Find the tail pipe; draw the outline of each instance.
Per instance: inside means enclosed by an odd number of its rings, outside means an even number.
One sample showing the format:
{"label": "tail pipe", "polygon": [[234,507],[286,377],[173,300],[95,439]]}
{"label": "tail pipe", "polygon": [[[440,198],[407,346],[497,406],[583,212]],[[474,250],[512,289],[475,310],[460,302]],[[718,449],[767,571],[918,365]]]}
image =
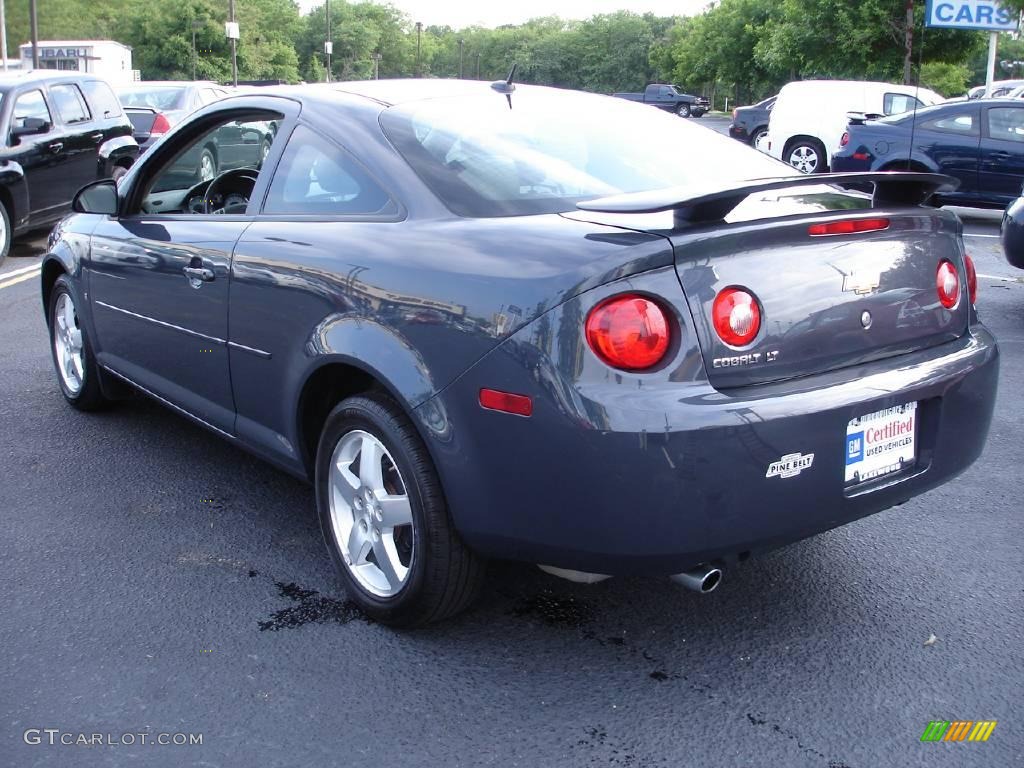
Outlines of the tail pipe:
{"label": "tail pipe", "polygon": [[668,577],[674,582],[691,590],[705,594],[709,593],[716,589],[722,579],[722,571],[719,567],[709,564],[702,564],[688,571],[672,575]]}

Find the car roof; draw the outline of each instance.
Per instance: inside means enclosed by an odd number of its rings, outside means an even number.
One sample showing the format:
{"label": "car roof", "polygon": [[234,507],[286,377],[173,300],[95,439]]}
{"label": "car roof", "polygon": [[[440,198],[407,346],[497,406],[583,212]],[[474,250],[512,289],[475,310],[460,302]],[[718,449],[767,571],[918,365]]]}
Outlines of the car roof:
{"label": "car roof", "polygon": [[64,70],[32,70],[22,72],[14,71],[0,74],[0,88],[12,87],[20,84],[37,82],[61,80],[66,81],[105,80],[101,75]]}
{"label": "car roof", "polygon": [[388,106],[427,99],[464,96],[484,93],[490,86],[490,82],[448,79],[391,79],[339,82],[330,84],[325,87],[333,90],[363,96]]}
{"label": "car roof", "polygon": [[121,83],[116,86],[118,89],[129,88],[160,87],[180,87],[184,88],[191,87],[223,87],[211,81],[178,81],[171,80],[167,81],[135,81],[128,83]]}

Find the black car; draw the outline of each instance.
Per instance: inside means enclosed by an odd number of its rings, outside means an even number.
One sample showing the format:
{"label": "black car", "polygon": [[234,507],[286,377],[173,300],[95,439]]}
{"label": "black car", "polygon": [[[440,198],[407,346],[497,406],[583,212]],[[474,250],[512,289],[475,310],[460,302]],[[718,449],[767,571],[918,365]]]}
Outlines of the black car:
{"label": "black car", "polygon": [[[467,607],[481,587],[486,557],[520,560],[580,581],[620,574],[661,575],[700,592],[712,591],[725,570],[749,556],[881,511],[951,480],[979,456],[989,428],[998,377],[999,349],[975,312],[976,285],[955,214],[920,204],[951,180],[931,174],[807,175],[710,130],[628,101],[558,89],[437,79],[273,88],[211,104],[185,119],[116,183],[98,182],[79,193],[75,210],[52,233],[42,267],[41,290],[57,384],[72,407],[91,410],[135,387],[219,436],[314,484],[324,538],[351,599],[383,622],[418,625]],[[164,184],[179,158],[202,147],[210,134],[233,123],[279,125],[263,165],[225,171],[211,181]],[[875,185],[873,197],[841,189],[849,182]]]}
{"label": "black car", "polygon": [[1008,206],[1003,216],[1001,228],[1001,242],[1005,257],[1008,263],[1017,268],[1024,269],[1024,194]]}
{"label": "black car", "polygon": [[643,92],[619,92],[612,94],[614,97],[642,103],[676,114],[681,117],[700,117],[710,109],[710,103],[706,98],[695,96],[681,92],[676,86],[668,84],[648,84]]}
{"label": "black car", "polygon": [[753,105],[735,108],[732,113],[732,121],[729,126],[729,134],[732,138],[749,144],[756,149],[760,149],[760,144],[766,137],[771,111],[777,98],[775,95]]}
{"label": "black car", "polygon": [[852,118],[838,150],[832,157],[832,168],[835,172],[909,170],[943,173],[959,180],[959,188],[940,194],[939,201],[984,207],[1003,208],[1019,196],[1024,178],[1024,100],[983,99],[934,106],[875,120]]}
{"label": "black car", "polygon": [[97,77],[57,71],[0,76],[0,133],[4,138],[0,156],[0,263],[7,256],[13,236],[51,224],[69,211],[74,194],[84,185],[94,180],[119,176],[133,163],[138,154],[138,147],[132,136],[132,127],[109,85]]}

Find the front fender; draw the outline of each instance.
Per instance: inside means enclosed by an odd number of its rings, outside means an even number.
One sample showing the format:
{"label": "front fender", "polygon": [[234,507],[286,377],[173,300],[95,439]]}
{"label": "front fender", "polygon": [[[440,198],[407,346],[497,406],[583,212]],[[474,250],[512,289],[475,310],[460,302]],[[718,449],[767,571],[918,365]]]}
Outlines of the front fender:
{"label": "front fender", "polygon": [[132,136],[119,136],[108,140],[101,144],[98,150],[98,180],[111,177],[114,167],[125,164],[132,165],[139,155],[139,146]]}
{"label": "front fender", "polygon": [[6,191],[10,203],[8,212],[11,222],[12,231],[16,231],[27,223],[29,211],[29,202],[28,191],[23,167],[17,162],[8,160],[0,164],[0,187]]}

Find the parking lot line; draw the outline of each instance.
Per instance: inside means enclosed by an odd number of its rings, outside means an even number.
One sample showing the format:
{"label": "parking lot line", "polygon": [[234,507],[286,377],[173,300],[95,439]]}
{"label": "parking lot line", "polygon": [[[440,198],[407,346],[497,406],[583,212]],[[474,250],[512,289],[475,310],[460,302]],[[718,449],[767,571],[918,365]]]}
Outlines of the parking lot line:
{"label": "parking lot line", "polygon": [[40,264],[37,263],[29,266],[0,273],[0,281],[33,271],[40,269]]}
{"label": "parking lot line", "polygon": [[11,277],[11,272],[6,275],[0,276],[0,290],[4,289],[38,276],[41,270],[41,265],[37,265],[26,270],[20,270]]}

